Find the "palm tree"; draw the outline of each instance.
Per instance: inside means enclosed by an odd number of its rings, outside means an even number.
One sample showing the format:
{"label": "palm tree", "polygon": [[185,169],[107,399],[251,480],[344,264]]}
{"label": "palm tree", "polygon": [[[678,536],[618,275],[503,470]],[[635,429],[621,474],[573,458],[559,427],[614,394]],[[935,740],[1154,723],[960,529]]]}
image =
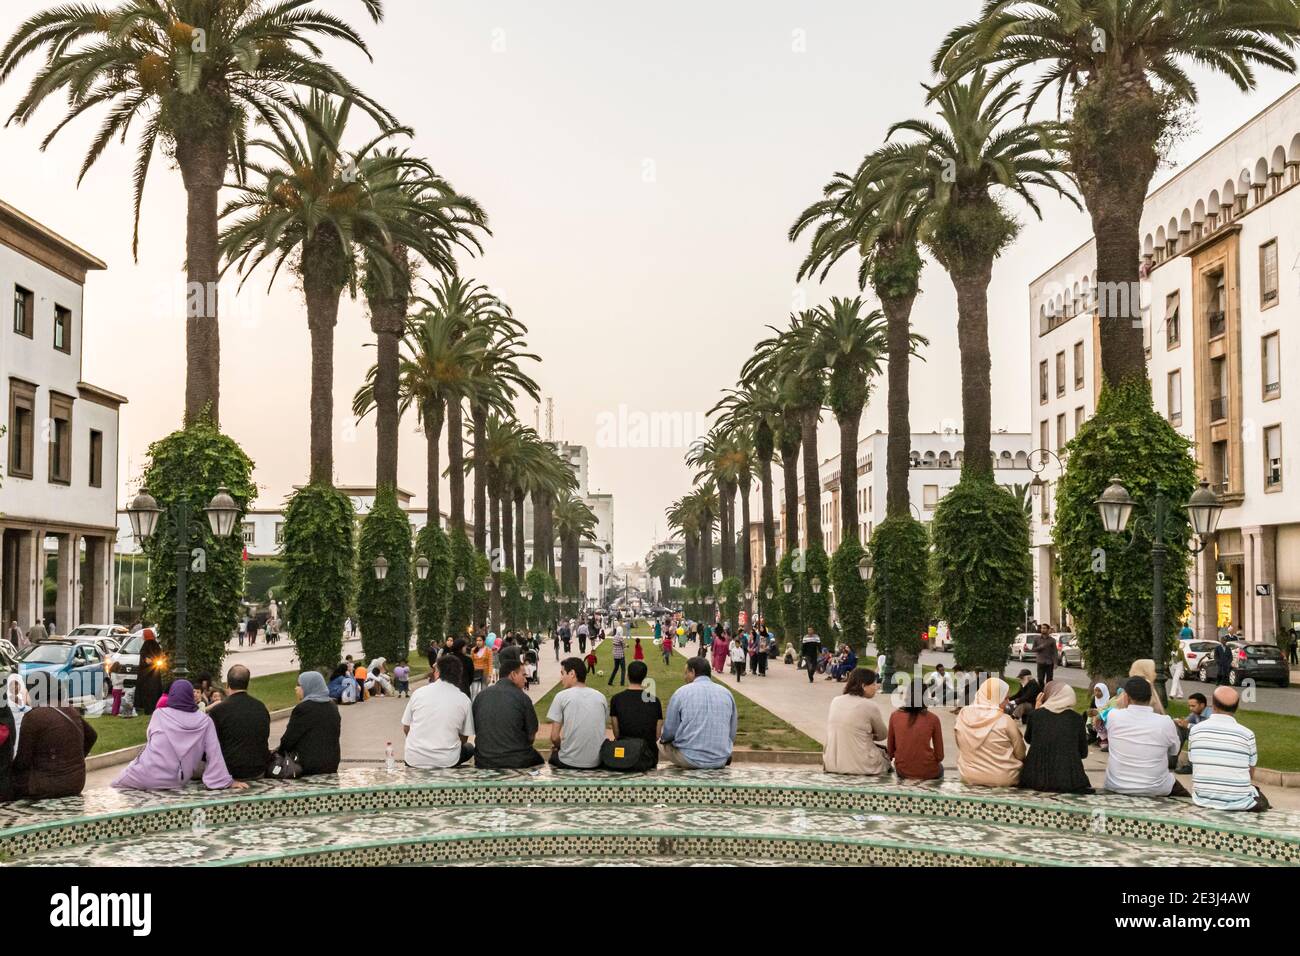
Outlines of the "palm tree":
{"label": "palm tree", "polygon": [[554,550],[556,531],[554,512],[557,502],[571,495],[577,488],[577,477],[551,444],[543,442],[528,473],[529,492],[534,508],[533,548],[535,565],[539,564],[553,578],[555,573]]}
{"label": "palm tree", "polygon": [[682,560],[677,551],[673,550],[665,550],[657,553],[649,564],[647,570],[649,574],[660,581],[661,601],[667,601],[670,593],[672,578],[681,576],[683,572]]}
{"label": "palm tree", "polygon": [[[776,550],[772,479],[772,463],[775,456],[775,436],[780,423],[781,410],[776,390],[769,380],[762,380],[745,389],[729,389],[709,414],[721,413],[718,424],[733,431],[743,432],[748,443],[752,445],[753,459],[758,464],[763,530],[763,568],[774,568],[776,564]],[[742,485],[742,507],[746,515],[744,521],[748,525],[748,489],[752,463],[748,463]],[[749,572],[747,564],[745,574],[748,580]]]}
{"label": "palm tree", "polygon": [[[426,442],[426,492],[430,522],[440,517],[440,443],[448,405],[459,402],[492,384],[481,373],[481,353],[491,346],[487,329],[479,327],[466,331],[457,320],[432,303],[425,301],[423,310],[408,321],[400,346],[398,365],[399,417],[414,405]],[[377,364],[368,371],[367,380],[354,396],[353,412],[360,419],[375,407],[375,381],[379,373]]]}
{"label": "palm tree", "polygon": [[[477,231],[488,232],[486,215],[474,200],[457,194],[445,180],[435,174],[426,164],[397,164],[398,154],[390,150],[382,155],[393,161],[386,174],[399,180],[394,185],[408,195],[409,230],[421,238],[419,245],[409,248],[396,238],[383,249],[383,256],[366,253],[363,289],[369,307],[372,331],[377,339],[377,360],[373,383],[377,438],[376,457],[376,486],[397,485],[400,370],[399,341],[404,332],[411,298],[415,256],[422,259],[444,279],[456,273],[455,247],[481,252]],[[371,181],[371,188],[388,188]]]}
{"label": "palm tree", "polygon": [[857,462],[858,433],[861,416],[869,398],[872,379],[879,375],[881,361],[887,351],[886,323],[883,313],[878,311],[865,312],[866,306],[861,298],[835,298],[831,299],[830,307],[822,306],[816,310],[814,346],[805,359],[809,364],[829,371],[828,404],[840,428],[840,455],[839,484],[842,534],[845,541],[859,541]]}
{"label": "palm tree", "polygon": [[581,540],[595,540],[594,530],[598,522],[595,515],[581,498],[570,494],[558,499],[554,506],[555,529],[561,545],[561,592],[572,599],[579,595],[579,569]]}
{"label": "palm tree", "polygon": [[510,525],[511,502],[508,493],[509,475],[530,431],[509,415],[494,413],[488,415],[484,430],[484,440],[465,463],[484,475],[487,495],[487,514],[490,533],[490,551],[495,580],[490,602],[493,621],[500,621],[499,576],[501,570],[513,570],[510,552],[513,543]]}
{"label": "palm tree", "polygon": [[[237,186],[237,197],[222,211],[222,217],[231,220],[221,234],[221,245],[229,264],[248,276],[265,262],[272,262],[271,283],[287,263],[301,276],[311,340],[310,482],[329,484],[333,473],[333,368],[334,334],[341,296],[345,289],[357,290],[359,252],[381,263],[396,240],[413,246],[420,238],[411,231],[411,201],[401,184],[401,170],[417,167],[419,162],[400,155],[376,152],[378,145],[405,130],[386,129],[356,152],[345,155],[340,146],[350,113],[350,101],[336,102],[314,93],[306,109],[312,120],[301,130],[291,127],[277,129],[274,141],[260,140],[249,145],[268,151],[279,168],[248,162],[261,181]],[[397,263],[389,261],[387,276],[390,280]]]}
{"label": "palm tree", "polygon": [[1059,113],[1068,94],[1073,103],[1065,149],[1092,220],[1097,252],[1097,288],[1110,291],[1100,299],[1104,308],[1117,301],[1119,314],[1101,316],[1100,339],[1103,378],[1111,386],[1132,378],[1146,384],[1142,333],[1138,323],[1141,242],[1140,222],[1148,190],[1161,158],[1161,144],[1179,107],[1196,103],[1197,91],[1185,67],[1194,63],[1225,75],[1246,93],[1254,88],[1256,65],[1294,73],[1297,64],[1290,51],[1300,39],[1300,4],[1291,0],[987,0],[978,18],[951,30],[934,56],[934,67],[949,78],[930,95],[935,98],[960,77],[991,64],[999,75],[1033,69],[1039,70],[1025,108],[1029,111],[1044,92],[1055,87]]}
{"label": "palm tree", "polygon": [[698,597],[699,579],[699,536],[698,517],[693,505],[692,496],[688,495],[675,500],[665,513],[671,531],[679,532],[684,539],[683,558],[683,572],[686,603]]}
{"label": "palm tree", "polygon": [[[187,194],[186,272],[187,282],[185,424],[205,416],[218,423],[220,354],[216,289],[220,273],[218,193],[232,167],[240,184],[246,179],[249,124],[256,117],[278,132],[283,124],[281,113],[297,114],[307,124],[313,119],[291,95],[293,88],[339,94],[358,104],[384,126],[392,126],[392,116],[325,62],[318,39],[339,39],[369,55],[362,37],[340,19],[301,0],[268,5],[247,0],[126,0],[111,8],[78,3],[64,4],[33,16],[19,26],[0,54],[0,82],[10,77],[26,57],[45,50],[45,60],[9,119],[26,124],[45,101],[66,89],[69,110],[42,143],[43,150],[69,122],[103,105],[109,110],[83,161],[78,183],[115,137],[124,140],[136,120],[141,129],[133,174],[134,204],[133,253],[138,254],[140,205],[156,147],[161,146],[179,167]],[[382,18],[382,0],[359,0],[374,23]]]}
{"label": "palm tree", "polygon": [[791,240],[797,240],[805,229],[817,222],[810,250],[799,270],[798,279],[816,274],[822,280],[845,253],[857,252],[861,258],[858,273],[859,287],[870,284],[880,301],[887,323],[887,412],[886,515],[903,519],[911,516],[909,481],[911,437],[910,416],[910,362],[913,340],[909,321],[924,263],[918,247],[922,213],[913,185],[880,167],[879,153],[868,154],[852,176],[838,172],[823,189],[823,198],[803,211],[789,232]]}
{"label": "palm tree", "polygon": [[940,123],[917,118],[894,124],[888,136],[901,132],[916,134],[914,142],[889,144],[878,159],[887,172],[914,183],[919,204],[925,211],[923,239],[952,279],[958,302],[958,337],[962,382],[964,473],[991,475],[991,357],[989,348],[987,295],[994,262],[1018,232],[1018,225],[999,201],[1001,192],[1018,196],[1033,213],[1042,216],[1032,191],[1043,187],[1075,201],[1060,182],[1067,169],[1055,152],[1065,132],[1058,122],[1008,123],[1008,117],[1017,107],[1020,84],[995,81],[983,70],[976,70],[964,80],[947,85],[938,95]]}
{"label": "palm tree", "polygon": [[[797,511],[797,492],[791,478],[795,476],[793,454],[787,454],[787,444],[793,449],[801,449],[804,484],[804,509],[805,541],[807,549],[824,548],[820,517],[820,487],[817,434],[825,391],[825,370],[808,368],[804,360],[814,341],[816,312],[808,310],[800,313],[791,313],[786,329],[769,328],[775,335],[758,343],[741,372],[742,382],[747,385],[765,379],[775,380],[780,393],[784,417],[782,457],[786,472],[787,524],[794,525]],[[793,528],[788,528],[786,534],[788,551],[797,546],[797,536],[792,537]],[[799,444],[793,445],[793,432],[796,425],[799,431]]]}

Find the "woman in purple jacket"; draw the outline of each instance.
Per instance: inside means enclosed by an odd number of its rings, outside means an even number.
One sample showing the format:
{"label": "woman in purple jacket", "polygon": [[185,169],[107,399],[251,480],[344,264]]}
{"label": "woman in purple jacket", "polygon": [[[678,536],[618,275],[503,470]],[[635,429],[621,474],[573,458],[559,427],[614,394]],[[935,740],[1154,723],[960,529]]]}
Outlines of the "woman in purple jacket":
{"label": "woman in purple jacket", "polygon": [[198,710],[193,686],[187,679],[174,680],[168,691],[166,707],[155,711],[149,723],[145,748],[112,784],[114,788],[146,790],[181,789],[190,781],[201,763],[205,763],[202,778],[207,789],[244,789],[247,785],[233,779],[224,762],[215,726],[208,715]]}

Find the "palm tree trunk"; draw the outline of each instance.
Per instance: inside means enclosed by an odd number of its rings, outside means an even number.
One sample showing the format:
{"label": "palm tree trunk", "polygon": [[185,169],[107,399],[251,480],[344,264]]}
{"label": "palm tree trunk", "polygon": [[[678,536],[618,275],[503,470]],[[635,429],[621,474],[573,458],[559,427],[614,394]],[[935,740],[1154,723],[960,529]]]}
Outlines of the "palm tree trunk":
{"label": "palm tree trunk", "polygon": [[218,194],[225,178],[228,136],[226,131],[215,130],[197,141],[177,142],[176,154],[187,195],[186,267],[187,279],[185,424],[190,425],[204,417],[219,425],[220,378],[220,352],[218,286],[220,259],[218,244]]}
{"label": "palm tree trunk", "polygon": [[760,457],[760,482],[763,531],[764,567],[772,567],[775,574],[776,558],[776,543],[772,478],[772,457]]}
{"label": "palm tree trunk", "polygon": [[991,280],[992,264],[990,260],[951,275],[958,299],[958,341],[960,358],[963,417],[963,475],[992,475],[991,440],[991,359],[989,345],[987,291]]}
{"label": "palm tree trunk", "polygon": [[449,471],[449,521],[453,530],[463,533],[466,527],[465,514],[463,427],[463,411],[461,401],[457,399],[448,401],[446,407],[446,417]]}
{"label": "palm tree trunk", "polygon": [[521,488],[516,487],[514,491],[514,498],[515,520],[514,524],[515,544],[515,572],[517,577],[522,584],[526,572],[524,554],[525,549],[524,504],[526,492]]}
{"label": "palm tree trunk", "polygon": [[701,530],[701,556],[700,561],[701,585],[708,593],[712,593],[713,583],[712,544],[712,515],[706,515]]}
{"label": "palm tree trunk", "polygon": [[486,437],[487,407],[471,403],[473,451],[475,460],[473,483],[474,542],[476,551],[483,554],[486,549],[487,536],[486,525],[486,502],[487,484],[485,464],[487,460]]}
{"label": "palm tree trunk", "polygon": [[334,333],[342,290],[331,282],[304,276],[304,289],[307,306],[311,356],[309,482],[314,483],[331,484],[333,479],[333,455],[332,450],[333,428],[333,381]]}
{"label": "palm tree trunk", "polygon": [[489,518],[491,551],[490,556],[490,576],[493,584],[489,599],[489,609],[490,619],[495,625],[500,626],[501,620],[501,602],[499,593],[501,542],[502,527],[500,513],[500,496],[485,486]]}
{"label": "palm tree trunk", "polygon": [[817,448],[817,430],[820,417],[820,407],[804,410],[802,417],[802,457],[804,476],[804,506],[807,548],[824,548],[824,541],[820,521],[820,493],[821,489]]}
{"label": "palm tree trunk", "polygon": [[513,573],[515,568],[514,549],[515,538],[513,524],[513,510],[511,490],[504,486],[499,489],[498,506],[500,510],[502,561],[503,570],[509,570]]}
{"label": "palm tree trunk", "polygon": [[1164,128],[1156,118],[1161,116],[1163,106],[1144,73],[1145,65],[1136,65],[1127,76],[1108,71],[1103,84],[1095,77],[1075,94],[1076,116],[1099,115],[1107,117],[1103,128],[1090,128],[1086,136],[1071,136],[1071,163],[1091,217],[1095,237],[1101,361],[1104,382],[1113,386],[1131,378],[1146,383],[1145,355],[1140,324],[1140,298],[1141,218],[1145,200],[1161,156],[1157,145]]}
{"label": "palm tree trunk", "polygon": [[799,507],[798,496],[799,449],[800,443],[797,433],[791,432],[794,437],[781,443],[784,505],[785,513],[783,524],[784,554],[790,554],[799,547]]}
{"label": "palm tree trunk", "polygon": [[687,531],[684,535],[684,559],[685,567],[684,576],[685,586],[689,588],[699,587],[698,569],[699,553],[699,534]]}
{"label": "palm tree trunk", "polygon": [[750,520],[750,499],[751,485],[749,474],[742,477],[739,487],[741,506],[741,526],[737,541],[740,548],[741,562],[741,575],[743,586],[747,588],[754,588],[757,583],[752,581],[752,557],[749,534]]}
{"label": "palm tree trunk", "polygon": [[395,487],[397,483],[400,415],[398,387],[399,365],[399,344],[404,324],[406,300],[380,300],[370,303],[371,327],[377,339],[377,361],[374,388],[377,439],[376,454],[376,486],[381,487],[386,485]]}
{"label": "palm tree trunk", "polygon": [[851,540],[860,543],[857,460],[858,436],[862,407],[850,411],[839,421],[840,433],[840,477],[839,481],[841,526],[841,543]]}
{"label": "palm tree trunk", "polygon": [[905,517],[911,514],[909,487],[911,441],[909,381],[910,377],[910,315],[915,298],[915,292],[901,296],[881,296],[881,304],[887,320],[886,334],[889,353],[887,383],[887,459],[886,468],[887,494],[886,511],[888,517]]}
{"label": "palm tree trunk", "polygon": [[444,417],[443,404],[439,402],[425,403],[422,416],[426,445],[426,494],[428,506],[428,520],[436,526],[440,525],[440,443]]}
{"label": "palm tree trunk", "polygon": [[737,488],[735,483],[729,481],[724,483],[719,483],[719,495],[721,507],[720,520],[720,559],[723,579],[733,577],[736,571],[735,550],[735,497]]}

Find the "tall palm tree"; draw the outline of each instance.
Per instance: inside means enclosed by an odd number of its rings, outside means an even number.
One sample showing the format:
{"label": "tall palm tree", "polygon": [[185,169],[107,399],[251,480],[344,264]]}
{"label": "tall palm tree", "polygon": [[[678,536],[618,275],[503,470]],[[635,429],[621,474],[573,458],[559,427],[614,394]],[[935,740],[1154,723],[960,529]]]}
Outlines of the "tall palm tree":
{"label": "tall palm tree", "polygon": [[[720,413],[719,425],[735,431],[743,431],[752,447],[754,461],[758,465],[763,529],[763,568],[774,568],[776,564],[775,520],[773,503],[772,466],[775,455],[775,436],[780,423],[781,410],[776,390],[769,380],[762,380],[745,389],[727,389],[723,397],[710,413]],[[748,492],[751,463],[742,484],[742,504],[746,514],[744,523],[748,524]],[[745,574],[748,580],[749,571],[747,566]]]}
{"label": "tall palm tree", "polygon": [[681,576],[683,572],[682,560],[677,551],[673,550],[664,550],[657,553],[647,567],[648,574],[658,579],[660,584],[661,601],[668,601],[672,578]]}
{"label": "tall palm tree", "polygon": [[694,507],[692,496],[688,495],[676,499],[665,513],[670,530],[681,534],[684,542],[683,553],[683,576],[688,600],[698,596],[699,580],[699,535],[698,516]]}
{"label": "tall palm tree", "polygon": [[964,473],[991,475],[991,359],[988,330],[988,290],[995,261],[1018,232],[1018,224],[999,201],[1004,193],[1019,197],[1032,212],[1042,217],[1033,191],[1042,187],[1075,201],[1062,182],[1067,167],[1055,152],[1063,138],[1063,127],[1055,122],[1014,123],[1007,119],[1018,108],[1019,84],[992,79],[982,68],[938,93],[939,122],[916,118],[895,124],[888,134],[912,133],[915,140],[889,144],[878,159],[885,169],[905,181],[915,180],[919,203],[924,210],[923,240],[952,279],[958,302],[958,338],[962,383]]}
{"label": "tall palm tree", "polygon": [[580,577],[579,573],[581,540],[595,540],[594,530],[598,522],[595,515],[581,498],[570,494],[558,499],[554,506],[555,530],[561,544],[561,592],[573,599],[579,595]]}
{"label": "tall palm tree", "polygon": [[840,429],[840,473],[839,484],[842,534],[844,540],[859,541],[857,454],[859,423],[870,394],[872,379],[879,375],[881,362],[887,351],[886,317],[879,311],[866,312],[866,305],[859,296],[852,299],[833,297],[829,306],[818,306],[814,326],[813,349],[806,354],[805,361],[829,371],[828,403]]}
{"label": "tall palm tree", "polygon": [[[140,205],[156,147],[162,147],[179,167],[187,195],[186,265],[188,294],[186,325],[187,368],[184,419],[187,425],[204,416],[218,422],[220,354],[216,289],[221,270],[218,234],[218,194],[231,168],[242,184],[249,168],[246,160],[250,123],[257,117],[275,131],[282,127],[282,113],[297,114],[306,123],[313,119],[292,96],[293,89],[339,94],[357,103],[385,127],[393,124],[392,115],[354,87],[324,60],[319,39],[338,39],[370,55],[361,36],[340,19],[303,0],[268,5],[252,0],[126,0],[112,7],[70,2],[35,15],[21,24],[0,53],[0,82],[9,78],[27,57],[44,51],[44,60],[10,120],[28,123],[42,104],[61,91],[67,91],[68,111],[41,144],[44,149],[69,122],[103,105],[109,110],[83,161],[79,182],[115,137],[124,140],[137,120],[140,132],[133,175],[134,201],[133,253],[138,254]],[[383,17],[382,0],[358,0],[374,23]]]}
{"label": "tall palm tree", "polygon": [[[814,341],[816,313],[811,310],[791,314],[786,329],[769,328],[775,335],[759,342],[741,372],[742,383],[749,384],[766,379],[775,381],[780,392],[783,411],[783,433],[782,458],[786,471],[787,522],[793,527],[797,510],[797,492],[791,478],[794,472],[793,450],[801,450],[804,485],[804,509],[805,541],[807,549],[824,548],[820,517],[820,486],[817,431],[825,394],[825,374],[823,369],[807,367],[804,360]],[[797,536],[791,526],[786,532],[787,550],[797,547]],[[798,427],[799,443],[793,444],[793,432]]]}
{"label": "tall palm tree", "polygon": [[[377,360],[373,382],[376,416],[376,486],[397,485],[400,370],[399,340],[404,333],[412,294],[415,259],[423,260],[443,279],[456,273],[455,248],[482,251],[477,232],[487,233],[487,216],[473,199],[457,194],[447,181],[438,176],[425,164],[399,164],[393,161],[386,174],[399,180],[393,185],[408,194],[409,232],[419,236],[419,244],[410,248],[395,236],[379,257],[369,252],[364,255],[365,273],[362,286],[369,308],[372,329],[377,341]],[[398,154],[390,150],[383,155],[396,161]]]}
{"label": "tall palm tree", "polygon": [[910,360],[913,341],[910,320],[924,262],[918,247],[923,211],[913,184],[882,168],[879,152],[867,155],[853,175],[837,173],[824,188],[822,198],[803,211],[789,232],[792,242],[816,222],[810,249],[799,270],[798,279],[816,275],[823,281],[832,267],[847,253],[856,252],[861,258],[857,276],[860,288],[870,284],[879,299],[887,322],[887,412],[886,515],[903,519],[911,516],[909,480],[911,438],[910,415]]}
{"label": "tall palm tree", "polygon": [[[426,443],[426,493],[430,521],[438,521],[440,513],[440,443],[448,405],[460,402],[477,391],[489,388],[491,383],[481,372],[481,353],[492,345],[486,328],[476,328],[466,331],[457,320],[432,303],[423,300],[424,309],[409,320],[400,347],[398,370],[399,416],[414,406]],[[375,407],[375,381],[379,373],[377,364],[369,370],[366,382],[353,397],[353,412],[359,419]]]}
{"label": "tall palm tree", "polygon": [[[1058,112],[1069,95],[1072,107],[1066,150],[1092,221],[1097,253],[1097,287],[1122,293],[1100,297],[1105,309],[1113,298],[1120,314],[1100,316],[1101,363],[1104,380],[1114,386],[1127,379],[1146,381],[1142,333],[1138,323],[1141,241],[1140,224],[1146,196],[1162,155],[1160,146],[1179,107],[1197,102],[1197,90],[1186,68],[1194,63],[1226,76],[1244,92],[1255,88],[1255,66],[1267,66],[1290,73],[1297,69],[1292,50],[1300,39],[1300,4],[1289,0],[986,0],[979,17],[950,31],[934,56],[934,66],[952,81],[991,64],[1001,73],[1037,71],[1026,111],[1049,89],[1055,88]],[[934,98],[945,92],[943,84],[931,93]]]}
{"label": "tall palm tree", "polygon": [[577,477],[567,463],[550,443],[543,443],[529,471],[529,492],[534,508],[533,546],[534,554],[534,565],[539,565],[553,577],[555,573],[554,550],[556,531],[554,512],[557,502],[571,495],[577,490]]}
{"label": "tall palm tree", "polygon": [[[310,454],[309,482],[329,484],[333,473],[333,373],[334,333],[342,292],[358,287],[358,253],[383,263],[395,241],[413,244],[420,238],[411,231],[410,199],[395,171],[419,165],[417,160],[376,151],[383,142],[405,130],[386,129],[356,152],[343,153],[341,146],[352,104],[313,94],[306,110],[313,119],[300,130],[291,125],[277,129],[275,140],[259,140],[250,145],[265,150],[278,165],[247,164],[259,180],[237,186],[237,195],[221,213],[230,223],[222,230],[221,245],[229,264],[248,276],[266,261],[272,263],[271,283],[287,263],[301,276],[311,341]],[[388,260],[386,277],[389,282],[398,264]]]}
{"label": "tall palm tree", "polygon": [[510,552],[513,546],[510,524],[511,503],[508,494],[509,473],[526,440],[526,428],[508,414],[492,413],[486,418],[484,442],[473,451],[466,464],[485,476],[490,552],[495,579],[490,601],[492,620],[500,621],[499,574],[501,570],[513,570]]}

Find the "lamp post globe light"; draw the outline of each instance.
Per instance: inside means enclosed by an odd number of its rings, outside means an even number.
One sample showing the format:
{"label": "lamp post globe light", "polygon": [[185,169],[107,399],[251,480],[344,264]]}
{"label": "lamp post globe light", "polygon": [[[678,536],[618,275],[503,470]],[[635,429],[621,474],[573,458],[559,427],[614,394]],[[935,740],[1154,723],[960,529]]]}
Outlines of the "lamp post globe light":
{"label": "lamp post globe light", "polygon": [[389,569],[389,563],[385,557],[381,554],[376,557],[373,564],[373,569],[376,580],[381,582],[385,580]]}
{"label": "lamp post globe light", "polygon": [[493,584],[492,580],[490,576],[485,577],[483,584],[483,588],[486,594],[487,592],[489,595],[493,588]]}
{"label": "lamp post globe light", "polygon": [[463,592],[466,586],[467,582],[463,575],[458,575],[455,579],[455,586],[458,592]]}
{"label": "lamp post globe light", "polygon": [[820,594],[822,589],[822,582],[820,577],[814,576],[809,583],[814,594]]}
{"label": "lamp post globe light", "polygon": [[[1165,651],[1165,617],[1164,574],[1169,546],[1165,539],[1168,502],[1162,494],[1157,493],[1152,502],[1151,556],[1153,573],[1152,614],[1152,654],[1156,667],[1156,690],[1162,703],[1167,702],[1166,682],[1168,678],[1169,655]],[[1223,503],[1210,488],[1207,479],[1201,479],[1198,487],[1185,506],[1190,523],[1198,541],[1186,549],[1193,555],[1202,553],[1209,544],[1207,537],[1215,532],[1223,510]],[[1119,534],[1126,530],[1136,503],[1118,477],[1113,477],[1108,486],[1095,501],[1104,527],[1108,533]],[[1175,546],[1182,547],[1180,540]]]}
{"label": "lamp post globe light", "polygon": [[782,583],[783,592],[788,595],[792,592],[794,583],[792,578],[787,577]]}
{"label": "lamp post globe light", "polygon": [[[194,555],[188,546],[190,513],[189,502],[182,498],[172,506],[176,532],[176,548],[173,555],[176,565],[175,634],[172,673],[175,678],[188,677],[186,642],[188,573]],[[240,513],[240,506],[225,486],[221,486],[203,509],[213,536],[222,539],[230,536]],[[127,510],[133,533],[141,545],[153,537],[163,510],[152,495],[142,488],[129,505]]]}
{"label": "lamp post globe light", "polygon": [[430,563],[427,558],[421,556],[415,563],[416,574],[418,580],[426,580],[430,569]]}
{"label": "lamp post globe light", "polygon": [[872,561],[869,555],[864,554],[857,564],[858,572],[861,580],[866,581],[870,580],[874,570]]}

